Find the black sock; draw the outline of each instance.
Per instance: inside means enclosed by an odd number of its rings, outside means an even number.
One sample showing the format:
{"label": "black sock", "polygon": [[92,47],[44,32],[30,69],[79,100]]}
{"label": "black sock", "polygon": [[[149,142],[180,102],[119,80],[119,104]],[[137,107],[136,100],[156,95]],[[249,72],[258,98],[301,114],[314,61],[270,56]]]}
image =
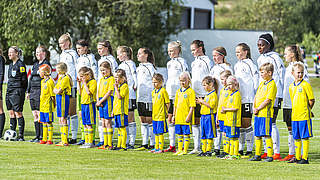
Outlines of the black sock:
{"label": "black sock", "polygon": [[5,114],[3,113],[4,114],[0,114],[0,137],[2,137],[5,124]]}
{"label": "black sock", "polygon": [[43,123],[39,123],[40,125],[40,134],[39,139],[41,140],[43,136]]}
{"label": "black sock", "polygon": [[17,122],[16,118],[10,118],[10,129],[16,131]]}
{"label": "black sock", "polygon": [[18,118],[19,133],[19,137],[22,138],[24,137],[24,133],[25,123],[24,117],[19,117],[21,118]]}
{"label": "black sock", "polygon": [[40,123],[38,122],[34,122],[35,130],[36,138],[38,138],[39,140],[40,134]]}

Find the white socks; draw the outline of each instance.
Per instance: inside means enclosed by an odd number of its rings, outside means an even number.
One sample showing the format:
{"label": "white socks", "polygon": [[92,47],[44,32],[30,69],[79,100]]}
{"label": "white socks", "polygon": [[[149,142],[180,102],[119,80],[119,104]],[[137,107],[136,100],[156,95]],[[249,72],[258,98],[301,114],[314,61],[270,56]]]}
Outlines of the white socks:
{"label": "white socks", "polygon": [[68,120],[69,132],[68,131],[69,135],[71,131],[72,137],[70,138],[74,139],[77,139],[78,125],[78,117],[77,115],[74,115],[70,117],[69,115]]}
{"label": "white socks", "polygon": [[218,130],[217,131],[217,136],[214,140],[214,149],[216,149],[220,150],[220,146],[222,139],[222,131]]}
{"label": "white socks", "polygon": [[200,151],[200,125],[192,125],[192,133],[194,141],[194,149]]}
{"label": "white socks", "polygon": [[129,145],[133,146],[135,145],[136,133],[136,122],[132,122],[128,124],[129,132],[130,133],[126,133],[129,135]]}
{"label": "white socks", "polygon": [[103,129],[102,125],[102,121],[99,119],[98,129],[99,135],[99,136],[100,141],[98,142],[103,142],[104,140]]}
{"label": "white socks", "polygon": [[148,143],[149,132],[148,123],[141,123],[141,129],[142,141],[142,145],[147,145]]}
{"label": "white socks", "polygon": [[295,146],[293,137],[292,132],[293,131],[289,131],[288,141],[289,151],[289,155],[295,155]]}
{"label": "white socks", "polygon": [[173,124],[169,124],[169,129],[168,127],[169,132],[169,136],[170,146],[175,146],[175,125]]}
{"label": "white socks", "polygon": [[279,131],[276,125],[276,123],[272,123],[272,137],[273,145],[274,153],[280,153],[280,138]]}
{"label": "white socks", "polygon": [[250,151],[251,153],[253,149],[254,139],[254,132],[252,126],[251,126],[247,128],[246,131],[246,138],[247,148],[247,152]]}
{"label": "white socks", "polygon": [[246,140],[245,142],[246,138],[246,129],[244,128],[240,128],[239,144],[239,151],[243,151],[245,147],[245,144]]}
{"label": "white socks", "polygon": [[153,125],[151,124],[149,124],[149,130],[150,142],[150,146],[154,146],[155,144],[155,134],[153,132]]}

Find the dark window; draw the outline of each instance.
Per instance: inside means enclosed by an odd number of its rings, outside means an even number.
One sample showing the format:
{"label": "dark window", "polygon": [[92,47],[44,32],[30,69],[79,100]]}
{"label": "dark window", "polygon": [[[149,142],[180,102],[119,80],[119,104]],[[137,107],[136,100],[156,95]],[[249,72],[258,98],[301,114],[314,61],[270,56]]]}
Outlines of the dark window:
{"label": "dark window", "polygon": [[183,11],[181,18],[180,25],[181,28],[186,29],[190,29],[191,13],[191,9],[189,8],[184,8]]}
{"label": "dark window", "polygon": [[208,10],[195,9],[194,22],[194,28],[197,29],[210,29],[211,21],[211,12],[212,11]]}

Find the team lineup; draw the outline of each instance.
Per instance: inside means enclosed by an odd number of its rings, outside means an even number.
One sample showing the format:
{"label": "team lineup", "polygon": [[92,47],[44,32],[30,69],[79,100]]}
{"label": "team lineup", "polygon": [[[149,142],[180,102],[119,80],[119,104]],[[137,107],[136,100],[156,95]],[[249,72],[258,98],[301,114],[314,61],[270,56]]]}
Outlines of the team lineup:
{"label": "team lineup", "polygon": [[[226,59],[227,53],[225,47],[217,47],[212,50],[213,61],[207,56],[203,41],[195,40],[190,43],[190,50],[194,57],[190,69],[181,55],[182,45],[177,41],[169,42],[168,53],[170,59],[167,63],[168,78],[165,83],[164,76],[156,71],[154,53],[148,48],[142,47],[137,51],[138,68],[134,62],[132,48],[125,46],[117,46],[116,53],[119,65],[114,57],[110,42],[106,40],[98,42],[97,47],[101,59],[97,61],[89,49],[89,43],[85,40],[77,40],[76,51],[72,49],[72,41],[69,33],[61,35],[58,42],[62,52],[59,61],[55,66],[58,74],[57,83],[51,77],[52,67],[50,63],[50,54],[46,47],[41,45],[36,48],[36,57],[38,61],[34,63],[30,79],[28,81],[25,64],[20,60],[21,50],[15,46],[11,46],[8,51],[8,57],[12,61],[9,66],[7,90],[5,99],[10,121],[10,129],[15,131],[18,124],[19,131],[17,141],[24,141],[25,120],[22,113],[25,99],[29,100],[32,111],[36,136],[31,142],[53,145],[53,131],[54,113],[59,120],[61,141],[54,145],[63,147],[72,144],[78,145],[82,148],[94,148],[123,151],[146,151],[157,154],[169,152],[179,156],[190,154],[236,160],[244,157],[252,161],[262,161],[270,162],[277,160],[300,164],[308,164],[309,139],[313,136],[312,131],[311,110],[315,101],[307,70],[298,45],[287,46],[283,54],[288,64],[286,68],[278,53],[274,52],[274,42],[271,34],[262,34],[256,42],[260,55],[255,64],[251,58],[250,47],[245,43],[240,43],[234,48],[238,61],[233,67]],[[283,117],[288,129],[288,139],[289,153],[283,159],[280,155],[280,137],[276,122],[279,110],[283,107]],[[5,59],[0,53],[0,77],[1,81],[0,116],[0,137],[2,137],[5,123],[5,117],[2,100],[2,88]],[[135,147],[136,133],[137,128],[134,113],[135,108],[139,113],[142,142],[139,147]],[[99,143],[95,143],[96,124],[98,125]],[[118,138],[117,143],[112,141],[116,128]],[[168,133],[169,141],[165,143],[164,133]],[[81,139],[77,140],[80,121]],[[193,141],[193,149],[189,152],[191,137]],[[168,142],[168,148],[163,147]]]}

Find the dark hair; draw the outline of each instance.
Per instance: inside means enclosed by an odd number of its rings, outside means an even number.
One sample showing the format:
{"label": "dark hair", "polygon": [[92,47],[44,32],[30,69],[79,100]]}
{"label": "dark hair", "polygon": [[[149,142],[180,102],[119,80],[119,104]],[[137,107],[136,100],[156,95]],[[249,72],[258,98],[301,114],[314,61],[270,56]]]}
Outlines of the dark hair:
{"label": "dark hair", "polygon": [[108,48],[108,50],[109,54],[113,55],[111,43],[107,40],[102,40],[104,41],[100,41],[99,40],[98,45],[101,45]]}
{"label": "dark hair", "polygon": [[37,48],[41,49],[44,53],[45,51],[46,56],[45,57],[46,60],[50,61],[50,51],[43,45],[39,45]]}
{"label": "dark hair", "polygon": [[289,45],[291,46],[287,46],[288,50],[293,53],[294,53],[294,57],[295,61],[299,62],[303,62],[303,59],[301,54],[300,47],[297,45]]}
{"label": "dark hair", "polygon": [[77,41],[76,44],[76,45],[80,45],[82,47],[87,47],[87,53],[89,54],[90,53],[89,46],[89,42],[83,39],[81,39]]}
{"label": "dark hair", "polygon": [[163,76],[159,73],[154,73],[153,78],[160,82],[163,82],[164,80]]}
{"label": "dark hair", "polygon": [[18,58],[21,58],[23,52],[22,51],[18,46],[11,46],[9,49],[11,48],[15,50],[18,54]]}
{"label": "dark hair", "polygon": [[119,50],[122,52],[125,52],[127,56],[130,60],[133,60],[133,52],[131,47],[124,46],[120,46],[116,49]]}
{"label": "dark hair", "polygon": [[202,81],[202,83],[206,83],[208,86],[211,82],[213,85],[214,90],[218,91],[217,90],[218,88],[218,84],[216,79],[211,76],[206,76]]}
{"label": "dark hair", "polygon": [[273,38],[271,34],[267,33],[268,34],[263,34],[259,36],[259,40],[262,40],[266,42],[266,43],[270,45],[270,50],[272,51],[274,48],[274,42]]}
{"label": "dark hair", "polygon": [[223,63],[227,64],[227,65],[231,66],[231,64],[227,62],[226,58],[224,57],[227,56],[227,52],[225,48],[221,46],[214,48],[213,51],[217,51],[219,54],[224,56],[223,59]]}
{"label": "dark hair", "polygon": [[245,43],[240,43],[236,46],[238,47],[238,46],[242,48],[243,51],[247,51],[247,53],[246,58],[251,59],[251,54],[250,47]]}
{"label": "dark hair", "polygon": [[88,67],[84,66],[85,67],[81,67],[79,70],[79,74],[82,73],[85,75],[90,75],[90,79],[94,79],[94,74],[92,69]]}
{"label": "dark hair", "polygon": [[3,51],[0,47],[0,55],[3,59],[5,63],[6,61],[6,59],[4,55],[3,56]]}
{"label": "dark hair", "polygon": [[198,49],[200,47],[202,47],[202,50],[205,55],[205,49],[203,41],[199,40],[194,40],[194,42],[193,40],[191,44],[193,44],[197,45]]}
{"label": "dark hair", "polygon": [[125,70],[121,69],[117,69],[115,73],[115,74],[119,74],[119,76],[125,79],[125,82],[127,82],[127,78],[126,75]]}
{"label": "dark hair", "polygon": [[110,70],[110,74],[112,77],[112,69],[110,63],[106,61],[105,61],[101,63],[100,66],[101,67],[105,68]]}
{"label": "dark hair", "polygon": [[155,60],[153,52],[148,48],[142,47],[144,48],[141,48],[146,55],[147,53],[147,61],[152,64],[153,64],[153,65],[155,69]]}

